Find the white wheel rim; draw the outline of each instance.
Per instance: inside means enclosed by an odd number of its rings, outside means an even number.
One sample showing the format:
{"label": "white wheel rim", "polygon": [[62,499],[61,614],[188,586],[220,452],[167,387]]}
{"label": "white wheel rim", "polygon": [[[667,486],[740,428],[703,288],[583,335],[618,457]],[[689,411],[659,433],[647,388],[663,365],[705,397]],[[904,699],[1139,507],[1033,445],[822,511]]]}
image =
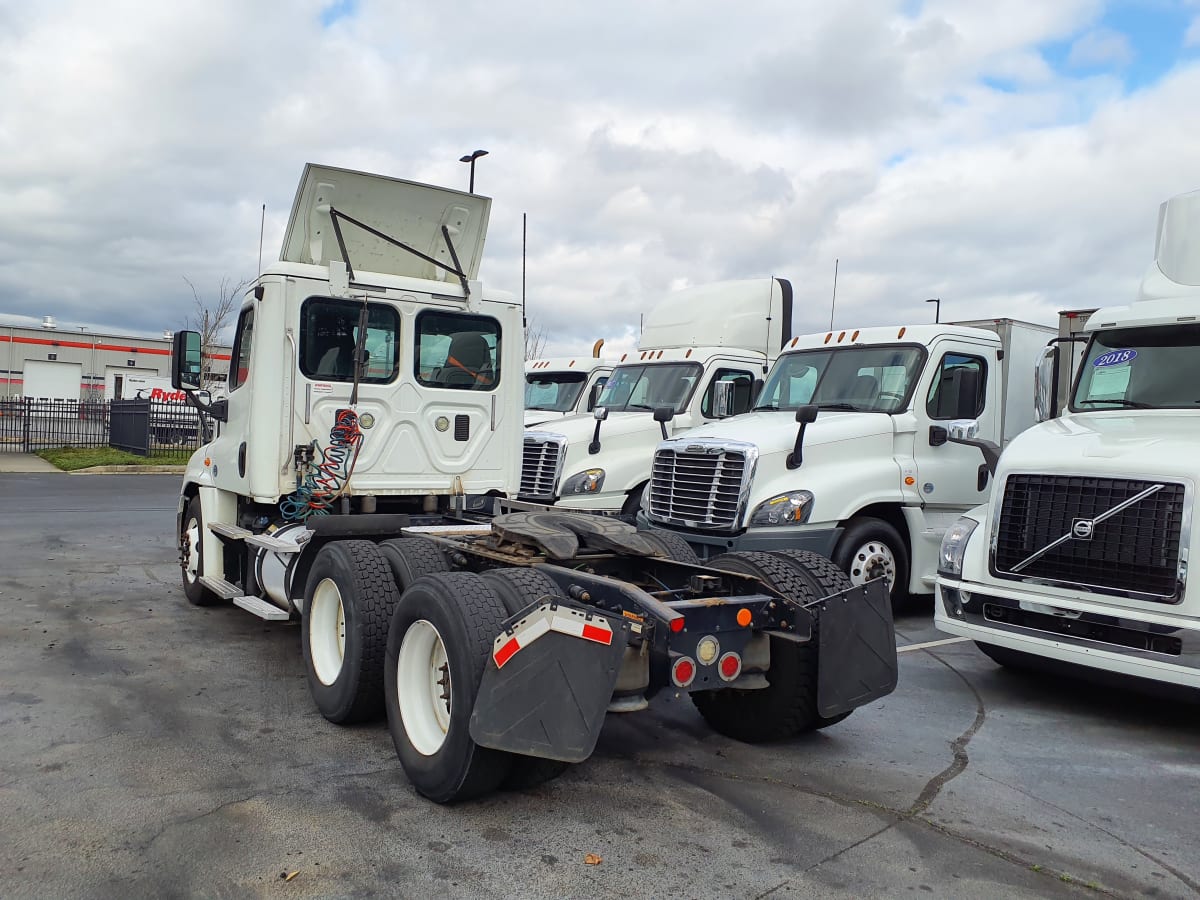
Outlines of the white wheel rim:
{"label": "white wheel rim", "polygon": [[331,685],[337,680],[343,665],[346,640],[346,629],[344,609],[339,589],[334,581],[326,577],[316,586],[309,614],[309,650],[315,673],[322,684]]}
{"label": "white wheel rim", "polygon": [[848,575],[852,584],[856,586],[862,585],[881,576],[885,577],[890,591],[894,588],[897,576],[896,558],[889,546],[881,541],[873,540],[865,543],[857,549],[851,558]]}
{"label": "white wheel rim", "polygon": [[185,529],[185,535],[187,542],[187,550],[185,568],[185,574],[189,583],[195,583],[199,575],[199,552],[200,534],[199,523],[196,518],[190,518]]}
{"label": "white wheel rim", "polygon": [[443,746],[450,726],[452,689],[446,650],[440,634],[432,623],[423,619],[413,623],[406,632],[399,651],[396,678],[398,704],[405,731],[414,748],[423,755],[432,756]]}

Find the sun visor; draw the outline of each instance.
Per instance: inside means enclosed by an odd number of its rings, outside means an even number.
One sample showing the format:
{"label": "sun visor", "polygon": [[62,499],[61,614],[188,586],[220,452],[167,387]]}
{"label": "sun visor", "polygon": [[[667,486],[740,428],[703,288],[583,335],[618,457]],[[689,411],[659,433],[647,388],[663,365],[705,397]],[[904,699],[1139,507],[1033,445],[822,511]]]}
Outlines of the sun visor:
{"label": "sun visor", "polygon": [[307,163],[295,198],[281,252],[281,261],[324,265],[344,259],[332,221],[337,212],[348,264],[355,274],[371,272],[458,283],[458,277],[427,260],[387,241],[345,218],[352,219],[454,270],[455,263],[441,231],[446,226],[466,279],[477,279],[490,212],[491,198],[382,176]]}

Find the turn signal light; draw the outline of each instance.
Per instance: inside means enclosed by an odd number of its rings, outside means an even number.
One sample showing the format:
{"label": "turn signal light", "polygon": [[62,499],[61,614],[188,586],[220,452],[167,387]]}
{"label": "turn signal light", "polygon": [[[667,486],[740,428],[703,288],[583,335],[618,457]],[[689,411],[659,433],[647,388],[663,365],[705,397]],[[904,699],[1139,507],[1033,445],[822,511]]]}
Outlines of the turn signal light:
{"label": "turn signal light", "polygon": [[671,631],[677,633],[683,631],[685,624],[685,618],[682,616],[672,619],[669,626]]}
{"label": "turn signal light", "polygon": [[737,625],[744,627],[748,626],[751,624],[753,616],[751,611],[747,608],[738,609],[736,616]]}
{"label": "turn signal light", "polygon": [[678,687],[685,688],[689,686],[694,680],[696,673],[696,665],[694,661],[687,657],[681,657],[672,665],[671,675],[673,683]]}

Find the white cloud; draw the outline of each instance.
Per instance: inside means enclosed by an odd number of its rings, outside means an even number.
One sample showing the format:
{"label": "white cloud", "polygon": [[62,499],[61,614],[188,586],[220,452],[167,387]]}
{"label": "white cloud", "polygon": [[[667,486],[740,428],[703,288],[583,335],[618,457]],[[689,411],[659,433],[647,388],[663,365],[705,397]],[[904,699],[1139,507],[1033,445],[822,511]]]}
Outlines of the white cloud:
{"label": "white cloud", "polygon": [[1126,67],[1133,59],[1133,49],[1127,36],[1107,28],[1098,28],[1082,35],[1072,43],[1067,59],[1068,65],[1077,68],[1085,68],[1105,66]]}
{"label": "white cloud", "polygon": [[181,325],[192,304],[184,275],[204,291],[256,271],[261,204],[267,204],[266,254],[276,253],[301,167],[310,160],[465,188],[467,171],[458,156],[480,147],[476,188],[495,198],[482,275],[494,287],[520,290],[522,214],[528,213],[528,298],[531,317],[548,331],[550,352],[580,352],[601,336],[613,347],[631,348],[640,316],[665,290],[715,279],[777,274],[793,278],[806,327],[827,325],[833,261],[839,257],[838,321],[868,324],[928,318],[924,298],[941,295],[947,318],[1002,314],[1049,321],[1058,308],[1124,300],[1149,258],[1157,202],[1200,183],[1200,127],[1178,113],[1200,89],[1200,70],[1184,67],[1128,98],[1112,77],[1066,78],[1047,67],[1038,47],[1084,33],[1103,51],[1096,0],[1014,0],[1001,6],[929,0],[913,15],[901,0],[830,4],[813,0],[750,0],[731,17],[727,3],[699,0],[686,8],[621,0],[588,7],[533,7],[496,0],[455,5],[363,3],[357,12],[323,29],[320,2],[244,4],[232,0],[163,4],[126,0],[119,15],[80,0],[0,11],[0,78],[6,101],[0,124],[0,312],[152,332]]}
{"label": "white cloud", "polygon": [[1200,46],[1200,16],[1196,16],[1191,21],[1184,35],[1183,44],[1186,47],[1195,47]]}

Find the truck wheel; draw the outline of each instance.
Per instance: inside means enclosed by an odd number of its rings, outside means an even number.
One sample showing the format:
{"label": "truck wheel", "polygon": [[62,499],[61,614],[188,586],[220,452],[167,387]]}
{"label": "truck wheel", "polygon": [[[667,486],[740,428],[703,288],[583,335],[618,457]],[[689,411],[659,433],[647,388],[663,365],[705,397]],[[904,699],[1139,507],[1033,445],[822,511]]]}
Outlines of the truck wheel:
{"label": "truck wheel", "polygon": [[302,627],[302,650],[311,694],[323,717],[339,725],[376,718],[383,709],[382,683],[389,622],[399,597],[390,568],[375,544],[364,540],[340,540],[327,543],[317,554],[307,579]]}
{"label": "truck wheel", "polygon": [[976,646],[987,656],[999,665],[1006,668],[1021,669],[1027,670],[1036,667],[1037,657],[1025,652],[997,645],[976,641]]}
{"label": "truck wheel", "polygon": [[[509,616],[516,615],[536,602],[559,595],[560,591],[556,583],[545,574],[529,568],[505,568],[487,571],[481,577],[502,602]],[[556,778],[568,769],[570,764],[563,761],[512,754],[512,767],[500,786],[503,790],[523,790],[532,788]]]}
{"label": "truck wheel", "polygon": [[[765,676],[769,686],[763,689],[747,690],[732,688],[691,693],[691,698],[702,716],[714,730],[734,739],[754,743],[781,739],[834,724],[837,718],[825,719],[817,714],[818,644],[815,639],[803,644],[772,636],[770,640],[771,664]],[[819,599],[819,594],[793,564],[768,552],[742,552],[718,555],[706,564],[715,569],[755,576],[786,595],[802,602]]]}
{"label": "truck wheel", "polygon": [[409,779],[422,795],[440,804],[470,799],[496,789],[511,769],[512,755],[476,745],[469,734],[469,723],[484,670],[490,658],[494,640],[508,615],[503,603],[480,577],[470,572],[431,574],[417,579],[402,595],[388,632],[385,693],[389,727],[398,756]]}
{"label": "truck wheel", "polygon": [[899,606],[907,595],[908,571],[908,554],[903,540],[895,528],[883,520],[864,517],[852,520],[839,541],[833,555],[833,562],[849,576],[851,584],[857,586],[880,577],[887,579],[893,610]]}
{"label": "truck wheel", "polygon": [[699,558],[687,541],[679,535],[671,532],[652,531],[640,531],[637,535],[660,549],[663,556],[674,561],[693,564],[699,564]]}
{"label": "truck wheel", "polygon": [[203,563],[203,537],[204,529],[200,499],[198,495],[191,498],[186,508],[183,528],[180,537],[181,565],[184,592],[188,602],[198,606],[207,606],[221,602],[220,598],[202,585],[199,580],[200,575],[206,574]]}
{"label": "truck wheel", "polygon": [[381,542],[378,546],[380,551],[390,566],[400,594],[420,576],[448,571],[448,565],[438,545],[426,538],[411,537],[391,539]]}

